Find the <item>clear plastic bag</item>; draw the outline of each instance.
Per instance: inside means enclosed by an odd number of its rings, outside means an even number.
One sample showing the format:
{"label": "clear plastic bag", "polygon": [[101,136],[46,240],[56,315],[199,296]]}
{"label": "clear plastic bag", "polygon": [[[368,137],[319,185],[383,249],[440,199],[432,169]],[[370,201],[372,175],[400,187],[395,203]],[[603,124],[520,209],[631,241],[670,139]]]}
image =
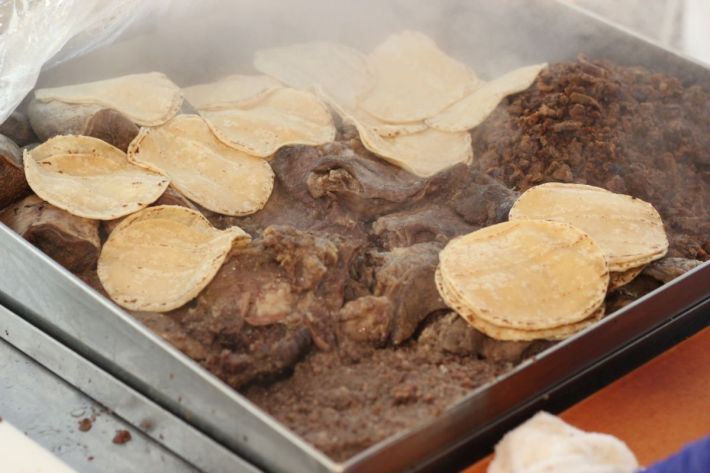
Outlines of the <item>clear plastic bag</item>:
{"label": "clear plastic bag", "polygon": [[7,118],[34,86],[42,69],[53,66],[114,40],[127,27],[137,19],[145,15],[162,2],[156,1],[126,0],[8,0],[0,3],[0,124]]}

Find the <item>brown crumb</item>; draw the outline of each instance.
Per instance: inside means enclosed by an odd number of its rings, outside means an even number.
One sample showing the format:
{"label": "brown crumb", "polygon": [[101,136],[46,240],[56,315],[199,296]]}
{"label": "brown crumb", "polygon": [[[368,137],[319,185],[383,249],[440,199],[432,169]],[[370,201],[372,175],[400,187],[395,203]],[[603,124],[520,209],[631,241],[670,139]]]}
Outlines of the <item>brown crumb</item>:
{"label": "brown crumb", "polygon": [[87,457],[88,462],[89,461],[93,461],[94,460],[94,456],[91,456]]}
{"label": "brown crumb", "polygon": [[123,430],[117,430],[115,435],[112,441],[115,444],[121,445],[126,443],[130,441],[131,439],[131,435],[129,431],[125,430],[121,429]]}
{"label": "brown crumb", "polygon": [[93,424],[91,419],[89,418],[84,418],[78,422],[79,426],[80,427],[78,427],[81,432],[85,432],[89,431],[92,427]]}

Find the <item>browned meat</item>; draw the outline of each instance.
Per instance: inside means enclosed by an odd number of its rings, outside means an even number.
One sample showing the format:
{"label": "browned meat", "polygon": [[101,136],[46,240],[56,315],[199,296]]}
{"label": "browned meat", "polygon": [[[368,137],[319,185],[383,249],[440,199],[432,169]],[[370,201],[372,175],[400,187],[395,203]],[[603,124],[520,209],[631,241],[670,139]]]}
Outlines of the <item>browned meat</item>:
{"label": "browned meat", "polygon": [[345,140],[313,148],[292,147],[281,150],[272,162],[275,172],[289,193],[302,202],[311,202],[315,199],[320,201],[326,209],[341,209],[349,212],[349,218],[355,222],[364,221],[415,203],[425,198],[430,199],[454,190],[457,182],[465,179],[466,165],[458,166],[427,179],[418,178],[375,157],[357,145]]}
{"label": "browned meat", "polygon": [[85,126],[82,134],[100,139],[126,152],[131,141],[137,136],[139,129],[132,121],[118,111],[111,109],[102,109],[92,115]]}
{"label": "browned meat", "polygon": [[95,268],[100,249],[100,243],[98,231],[98,222],[70,214],[43,201],[33,194],[0,213],[0,221],[25,238],[51,257],[71,271],[80,272],[89,269]]}
{"label": "browned meat", "polygon": [[37,141],[37,137],[35,135],[25,114],[15,110],[0,127],[0,135],[3,135],[9,138],[20,147]]}
{"label": "browned meat", "polygon": [[[438,254],[441,248],[441,244],[434,242],[416,244],[405,248],[396,248],[389,252],[379,252],[375,250],[368,250],[357,255],[350,267],[349,293],[351,300],[345,308],[345,314],[349,316],[350,324],[364,330],[372,329],[376,333],[365,337],[362,333],[354,338],[365,338],[378,340],[381,330],[379,323],[385,316],[390,318],[387,329],[389,341],[395,344],[400,344],[412,336],[420,323],[428,314],[446,307],[439,295],[434,282],[434,274],[438,261]],[[353,315],[356,308],[364,311],[358,318]],[[376,313],[368,314],[369,309]]]}
{"label": "browned meat", "polygon": [[608,295],[606,301],[606,313],[610,314],[624,307],[630,303],[656,289],[662,284],[659,281],[642,273],[642,274],[626,285],[619,288]]}
{"label": "browned meat", "polygon": [[390,339],[395,344],[400,344],[412,336],[420,323],[430,313],[447,307],[439,295],[434,282],[434,274],[438,261],[438,254],[441,248],[439,243],[422,243],[404,248],[397,248],[389,252],[378,255],[382,262],[380,267],[375,271],[375,284],[373,290],[374,295],[388,298],[392,305],[392,319],[390,329]]}
{"label": "browned meat", "polygon": [[445,244],[453,237],[473,231],[474,227],[466,223],[449,208],[439,205],[429,205],[422,208],[389,214],[379,218],[372,224],[372,233],[378,237],[383,248],[390,249],[410,246],[417,243],[436,241]]}
{"label": "browned meat", "polygon": [[452,208],[469,224],[478,228],[506,221],[510,209],[519,195],[496,180],[472,169],[467,185],[459,190],[451,201]]}
{"label": "browned meat", "polygon": [[343,288],[352,251],[350,244],[339,237],[319,235],[285,226],[272,226],[265,230],[262,237],[246,248],[235,250],[210,284],[194,302],[168,314],[173,323],[148,316],[140,317],[147,324],[234,387],[239,387],[257,378],[276,375],[293,366],[313,343],[321,349],[331,349],[335,342],[336,316],[343,303]]}
{"label": "browned meat", "polygon": [[636,67],[624,67],[604,61],[592,62],[582,56],[575,62],[553,65],[543,71],[530,89],[506,99],[487,120],[472,132],[475,159],[473,167],[520,191],[540,183],[554,181],[575,182],[604,187],[615,192],[626,193],[653,203],[664,219],[671,243],[669,255],[701,260],[710,258],[710,93],[699,86],[684,86],[678,79]]}
{"label": "browned meat", "polygon": [[82,134],[85,128],[87,123],[94,114],[99,111],[102,107],[98,105],[88,104],[67,104],[57,101],[42,102],[37,100],[33,100],[28,104],[27,113],[32,129],[40,140],[44,141],[54,136],[69,134]]}
{"label": "browned meat", "polygon": [[351,301],[344,305],[339,314],[340,330],[344,337],[352,341],[368,343],[379,347],[384,346],[389,338],[393,307],[390,298],[367,295]]}
{"label": "browned meat", "polygon": [[293,374],[286,380],[270,384],[257,384],[249,386],[244,392],[247,397],[304,438],[337,461],[342,461],[383,439],[410,426],[428,421],[437,417],[456,400],[510,368],[509,364],[492,362],[427,350],[421,350],[416,345],[385,349],[373,349],[352,360],[343,358],[339,352],[313,351],[295,367]]}
{"label": "browned meat", "polygon": [[524,354],[533,344],[533,342],[523,341],[501,341],[485,337],[482,343],[479,353],[485,359],[497,362],[517,363],[522,359]]}
{"label": "browned meat", "polygon": [[650,264],[643,270],[643,274],[651,277],[662,283],[667,283],[702,264],[702,261],[673,257],[665,257]]}
{"label": "browned meat", "polygon": [[418,341],[424,347],[450,353],[461,355],[477,355],[481,351],[484,341],[488,337],[471,327],[462,317],[455,313],[449,312],[425,327],[419,337]]}
{"label": "browned meat", "polygon": [[21,151],[17,145],[7,137],[0,135],[0,210],[21,198],[27,195],[31,192],[24,175],[22,156]]}

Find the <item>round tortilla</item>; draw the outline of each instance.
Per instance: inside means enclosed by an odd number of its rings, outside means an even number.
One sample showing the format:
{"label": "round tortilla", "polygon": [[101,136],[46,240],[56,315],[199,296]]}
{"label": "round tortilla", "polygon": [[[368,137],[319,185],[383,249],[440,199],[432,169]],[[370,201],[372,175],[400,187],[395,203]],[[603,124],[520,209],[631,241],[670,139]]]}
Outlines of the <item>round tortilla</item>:
{"label": "round tortilla", "polygon": [[263,208],[270,196],[274,183],[274,173],[267,161],[227,146],[216,138],[205,121],[197,115],[179,115],[164,125],[152,128],[144,128],[128,149],[128,159],[132,162],[156,168],[171,179],[171,184],[187,198],[214,212],[226,215],[239,216],[251,214]]}
{"label": "round tortilla", "polygon": [[247,245],[251,238],[239,226],[220,231],[212,226],[198,211],[178,206],[156,206],[144,210],[126,218],[112,231],[100,254],[97,271],[101,283],[113,301],[129,310],[163,312],[178,308],[197,296],[213,278],[222,265],[233,245]]}
{"label": "round tortilla", "polygon": [[375,86],[361,98],[359,105],[367,112],[385,122],[401,123],[423,120],[436,114],[463,97],[477,85],[478,80],[469,68],[445,54],[430,38],[418,32],[406,31],[389,36],[368,58],[375,72]]}
{"label": "round tortilla", "polygon": [[257,70],[275,78],[291,87],[309,91],[319,88],[339,102],[353,108],[357,98],[371,89],[374,84],[374,76],[366,57],[357,50],[341,44],[329,42],[313,42],[260,50],[254,54],[254,65]]}
{"label": "round tortilla", "polygon": [[124,152],[99,139],[84,136],[64,135],[53,138],[24,153],[24,167],[27,180],[33,191],[40,197],[55,206],[81,217],[100,220],[110,220],[130,214],[147,206],[159,198],[169,185],[169,179],[155,170],[142,165],[131,163]]}
{"label": "round tortilla", "polygon": [[274,91],[255,104],[219,110],[205,110],[200,113],[209,124],[211,129],[221,141],[230,146],[252,155],[262,157],[270,156],[283,146],[296,144],[311,145],[325,144],[334,140],[336,132],[331,115],[326,106],[311,93],[283,87]]}
{"label": "round tortilla", "polygon": [[609,291],[612,291],[628,284],[636,278],[644,269],[647,265],[645,264],[640,266],[633,268],[620,272],[610,272],[610,276]]}
{"label": "round tortilla", "polygon": [[605,297],[609,281],[608,267],[602,251],[587,234],[568,224],[538,220],[524,220],[497,224],[451,240],[440,253],[440,271],[445,284],[460,297],[462,303],[480,319],[500,327],[524,330],[545,330],[582,321],[599,308]]}
{"label": "round tortilla", "polygon": [[457,294],[445,285],[438,269],[435,274],[435,279],[438,291],[445,303],[462,317],[474,328],[490,337],[498,340],[513,341],[526,341],[543,339],[548,340],[562,340],[589,326],[603,317],[604,313],[604,305],[600,306],[592,315],[581,321],[548,329],[536,330],[525,330],[513,329],[496,325],[481,319],[465,305]]}
{"label": "round tortilla", "polygon": [[509,215],[510,220],[539,219],[568,223],[577,227],[589,234],[604,252],[611,272],[622,272],[648,263],[664,256],[667,252],[669,244],[660,215],[652,205],[639,199],[626,195],[613,193],[602,188],[579,184],[547,183],[529,189],[520,196],[511,209]]}
{"label": "round tortilla", "polygon": [[156,72],[134,74],[105,80],[54,88],[39,89],[35,91],[35,99],[44,102],[55,100],[66,103],[75,104],[93,104],[114,109],[125,115],[137,124],[145,126],[155,126],[164,123],[177,114],[182,104],[182,97],[180,88],[167,78],[164,74]]}
{"label": "round tortilla", "polygon": [[548,64],[544,63],[519,68],[509,72],[498,78],[483,84],[471,93],[436,115],[427,119],[426,124],[431,127],[443,131],[456,132],[469,130],[476,127],[488,117],[505,97],[525,90],[530,87],[540,72]]}
{"label": "round tortilla", "polygon": [[216,110],[252,104],[257,102],[273,91],[282,87],[281,83],[271,77],[263,75],[231,75],[215,82],[187,87],[182,89],[185,100],[197,110]]}
{"label": "round tortilla", "polygon": [[473,158],[470,133],[451,133],[430,129],[426,129],[417,133],[397,135],[390,138],[381,136],[373,130],[361,124],[358,129],[362,143],[368,150],[387,161],[415,175],[422,177],[429,177],[460,163],[470,163]]}

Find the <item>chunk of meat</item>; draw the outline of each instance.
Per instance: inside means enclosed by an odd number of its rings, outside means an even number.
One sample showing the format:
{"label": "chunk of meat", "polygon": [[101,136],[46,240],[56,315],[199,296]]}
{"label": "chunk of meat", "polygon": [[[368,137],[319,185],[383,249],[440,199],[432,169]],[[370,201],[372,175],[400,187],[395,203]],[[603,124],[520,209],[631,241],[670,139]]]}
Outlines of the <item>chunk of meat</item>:
{"label": "chunk of meat", "polygon": [[477,355],[481,350],[486,336],[472,327],[464,319],[454,312],[449,312],[426,326],[422,331],[418,339],[418,343],[423,347],[460,355]]}
{"label": "chunk of meat", "polygon": [[83,135],[94,137],[102,140],[125,152],[127,151],[130,143],[139,134],[139,127],[123,114],[113,109],[101,109],[94,114],[87,122],[83,131]]}
{"label": "chunk of meat", "polygon": [[97,221],[75,216],[48,203],[43,201],[35,195],[31,195],[0,213],[0,221],[15,231],[59,263],[71,271],[80,272],[88,269],[95,268],[100,250],[100,244]]}
{"label": "chunk of meat", "polygon": [[606,301],[606,313],[610,314],[624,307],[630,303],[654,290],[663,284],[652,277],[648,276],[643,272],[628,284],[608,294]]}
{"label": "chunk of meat", "polygon": [[[447,307],[439,295],[434,282],[434,275],[441,245],[434,242],[414,244],[409,247],[395,249],[389,252],[380,252],[372,251],[359,255],[351,267],[351,276],[355,277],[361,297],[368,298],[374,296],[389,299],[391,307],[389,312],[391,318],[388,329],[390,341],[395,344],[401,344],[412,336],[420,323],[430,313]],[[383,313],[382,303],[372,304],[370,299],[370,303],[363,301],[354,306]],[[382,316],[361,314],[363,320],[371,319],[380,320]],[[350,304],[360,300],[356,298]]]}
{"label": "chunk of meat", "polygon": [[520,194],[506,187],[498,181],[474,170],[471,171],[467,185],[461,188],[451,200],[451,204],[456,213],[462,217],[465,222],[478,228],[506,221],[510,209]]}
{"label": "chunk of meat", "polygon": [[210,284],[192,303],[167,314],[171,323],[160,318],[142,317],[145,323],[234,387],[239,387],[254,380],[279,375],[293,366],[313,345],[326,350],[334,346],[338,312],[343,304],[344,286],[353,249],[351,243],[336,236],[327,236],[286,226],[270,226],[249,246],[234,250]]}
{"label": "chunk of meat", "polygon": [[31,127],[27,116],[23,113],[15,110],[0,126],[0,135],[6,136],[19,146],[21,147],[34,142],[38,140]]}
{"label": "chunk of meat", "polygon": [[662,283],[667,283],[687,272],[701,265],[702,261],[677,257],[666,257],[651,263],[643,270],[642,274],[649,276]]}
{"label": "chunk of meat", "polygon": [[340,311],[339,317],[340,323],[340,330],[344,336],[353,341],[371,344],[375,346],[384,346],[389,338],[393,305],[388,297],[365,296],[348,302]]}
{"label": "chunk of meat", "polygon": [[79,135],[83,133],[88,122],[95,113],[101,110],[102,106],[91,104],[68,104],[58,101],[54,101],[42,102],[34,99],[28,104],[27,113],[32,128],[34,132],[40,140],[45,141],[52,137],[59,135],[75,134]]}
{"label": "chunk of meat", "polygon": [[414,244],[433,241],[446,244],[453,237],[473,231],[474,227],[465,222],[449,208],[439,205],[429,205],[422,208],[389,214],[379,218],[372,224],[372,233],[379,238],[384,249],[391,249],[410,246]]}
{"label": "chunk of meat", "polygon": [[13,141],[0,134],[0,210],[30,193],[31,191],[25,178],[21,150]]}
{"label": "chunk of meat", "polygon": [[452,191],[457,186],[453,181],[464,178],[467,167],[462,164],[426,179],[416,177],[371,155],[359,146],[354,146],[349,142],[337,142],[305,149],[294,147],[286,148],[279,152],[272,162],[272,166],[289,193],[304,203],[320,199],[326,207],[344,209],[351,214],[354,221],[368,220],[416,202]]}
{"label": "chunk of meat", "polygon": [[528,341],[503,341],[494,339],[489,337],[485,337],[482,343],[479,353],[483,358],[495,362],[501,362],[516,363],[522,360],[526,351],[532,346],[534,342]]}

